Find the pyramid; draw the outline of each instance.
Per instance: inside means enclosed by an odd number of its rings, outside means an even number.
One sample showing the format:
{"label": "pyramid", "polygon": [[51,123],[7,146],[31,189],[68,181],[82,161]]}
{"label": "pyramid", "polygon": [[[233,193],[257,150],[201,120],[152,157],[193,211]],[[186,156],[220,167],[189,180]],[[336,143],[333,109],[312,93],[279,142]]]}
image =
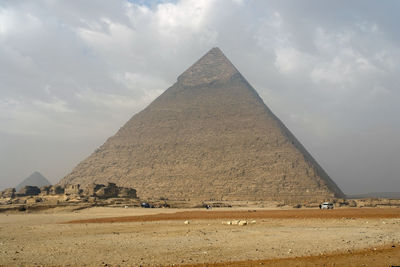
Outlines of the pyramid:
{"label": "pyramid", "polygon": [[219,48],[213,48],[182,74],[175,83],[143,110],[132,117],[115,135],[111,137],[91,155],[75,167],[72,172],[60,181],[60,185],[79,184],[86,186],[92,183],[114,182],[121,186],[135,187],[140,198],[165,198],[177,200],[310,200],[344,197],[344,194],[294,136],[270,110],[253,88],[225,56]]}
{"label": "pyramid", "polygon": [[26,186],[36,186],[40,188],[40,187],[48,185],[52,185],[51,184],[40,172],[35,171],[35,172],[25,179],[19,184],[15,187],[16,189],[16,191],[18,191],[22,188]]}

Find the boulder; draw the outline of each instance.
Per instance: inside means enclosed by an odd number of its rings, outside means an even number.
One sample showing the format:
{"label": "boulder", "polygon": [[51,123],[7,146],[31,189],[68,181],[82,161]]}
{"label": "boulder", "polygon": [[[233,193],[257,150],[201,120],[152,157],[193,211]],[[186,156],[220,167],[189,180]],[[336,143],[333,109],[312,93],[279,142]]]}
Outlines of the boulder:
{"label": "boulder", "polygon": [[95,193],[97,197],[102,198],[111,198],[118,197],[119,189],[116,185],[115,183],[108,183],[108,185],[104,187],[102,187],[98,190]]}
{"label": "boulder", "polygon": [[233,225],[238,225],[240,221],[238,220],[232,220],[231,223]]}
{"label": "boulder", "polygon": [[67,185],[64,191],[64,194],[70,196],[68,195],[79,196],[82,192],[82,190],[80,188],[80,184],[69,184],[71,185]]}
{"label": "boulder", "polygon": [[120,187],[119,190],[118,197],[123,198],[137,198],[136,191],[135,189],[131,188]]}
{"label": "boulder", "polygon": [[26,211],[26,207],[24,206],[20,206],[19,208],[18,206],[18,211]]}
{"label": "boulder", "polygon": [[357,207],[357,202],[355,200],[351,200],[349,203],[349,206],[352,207]]}
{"label": "boulder", "polygon": [[59,195],[64,194],[64,190],[65,191],[63,187],[56,185],[52,186],[51,185],[50,191],[50,195]]}
{"label": "boulder", "polygon": [[40,202],[44,201],[43,200],[42,198],[38,198],[32,197],[33,198],[28,198],[25,203],[28,204],[34,204]]}
{"label": "boulder", "polygon": [[15,196],[15,188],[9,188],[5,189],[5,190],[1,192],[1,197],[6,198],[14,198]]}
{"label": "boulder", "polygon": [[50,185],[46,185],[48,186],[43,186],[40,188],[41,194],[42,195],[49,195],[51,187]]}
{"label": "boulder", "polygon": [[88,202],[91,203],[96,203],[97,199],[96,197],[90,196],[92,197],[88,197]]}
{"label": "boulder", "polygon": [[14,200],[13,198],[12,204],[25,204],[26,202],[26,200],[24,199],[19,198],[15,198]]}
{"label": "boulder", "polygon": [[239,221],[238,225],[240,226],[244,226],[248,224],[247,221]]}
{"label": "boulder", "polygon": [[100,190],[100,189],[105,187],[106,186],[102,184],[98,184],[92,183],[94,184],[89,185],[84,192],[85,195],[89,197],[93,197],[97,196],[96,193],[96,192]]}
{"label": "boulder", "polygon": [[67,185],[64,190],[62,187],[58,186],[59,191],[63,190],[64,194],[68,196],[83,196],[91,198],[99,198],[103,199],[112,198],[137,198],[136,190],[132,188],[119,187],[114,183],[108,183],[107,185],[101,184],[97,184],[93,183],[83,188],[85,189],[80,188],[80,184],[72,185]]}
{"label": "boulder", "polygon": [[41,192],[39,188],[36,186],[25,186],[18,191],[17,195],[20,196],[33,196],[37,195]]}

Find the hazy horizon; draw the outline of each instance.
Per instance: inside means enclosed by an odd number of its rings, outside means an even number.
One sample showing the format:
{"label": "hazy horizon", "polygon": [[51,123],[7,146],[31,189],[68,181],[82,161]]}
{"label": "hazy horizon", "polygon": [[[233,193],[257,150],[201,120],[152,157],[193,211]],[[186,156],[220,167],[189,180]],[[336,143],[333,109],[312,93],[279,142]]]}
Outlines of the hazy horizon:
{"label": "hazy horizon", "polygon": [[265,103],[292,132],[346,194],[377,192],[400,192],[400,104],[400,55],[399,2],[351,1],[322,2],[318,1],[247,1],[235,0],[125,1],[5,1],[0,1],[0,97],[0,190],[15,186],[36,170],[55,184],[118,130],[130,118],[145,107],[176,81],[178,76],[212,47],[218,46],[262,97]]}

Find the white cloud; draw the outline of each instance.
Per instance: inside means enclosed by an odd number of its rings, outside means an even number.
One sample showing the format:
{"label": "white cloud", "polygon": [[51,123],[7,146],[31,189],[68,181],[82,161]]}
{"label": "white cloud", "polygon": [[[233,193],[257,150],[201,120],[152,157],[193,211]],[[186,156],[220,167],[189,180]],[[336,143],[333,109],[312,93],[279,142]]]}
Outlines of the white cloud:
{"label": "white cloud", "polygon": [[151,92],[156,91],[156,94],[161,94],[162,88],[166,88],[171,85],[164,80],[159,77],[156,77],[143,73],[122,72],[124,73],[116,73],[112,75],[112,78],[115,82],[120,84],[127,88],[131,89],[133,91],[139,91],[145,94]]}
{"label": "white cloud", "polygon": [[[376,13],[360,9],[356,4],[348,3],[344,14],[342,5],[336,2],[322,4],[318,1],[302,2],[222,0],[186,0],[153,2],[116,0],[78,1],[40,1],[11,1],[0,3],[0,129],[0,133],[30,136],[52,137],[69,140],[71,135],[88,140],[110,136],[132,115],[142,109],[175,81],[176,77],[213,46],[219,46],[253,85],[271,108],[301,140],[323,158],[329,158],[329,151],[336,149],[340,136],[356,136],[360,132],[367,132],[376,127],[388,126],[387,132],[396,132],[400,126],[399,115],[400,51],[398,26],[393,24],[398,15],[388,2],[380,5],[368,1],[369,10],[381,10]],[[384,138],[395,146],[399,144],[393,133]],[[378,143],[380,134],[368,136]],[[346,183],[344,172],[341,182]],[[48,173],[56,172],[49,167]],[[331,144],[328,148],[321,144]],[[64,166],[65,170],[73,166]]]}
{"label": "white cloud", "polygon": [[312,56],[303,53],[293,48],[277,48],[275,52],[276,56],[275,65],[281,73],[286,74],[291,74],[297,72],[302,72],[310,67],[314,60]]}
{"label": "white cloud", "polygon": [[213,5],[213,0],[184,0],[175,4],[171,3],[167,3],[158,5],[157,11],[154,13],[156,22],[157,22],[160,33],[168,35],[172,35],[176,34],[176,29],[182,29],[187,28],[193,30],[201,30],[201,27],[204,26],[205,21],[207,14],[209,10]]}
{"label": "white cloud", "polygon": [[349,87],[354,82],[360,81],[360,76],[370,76],[379,73],[380,71],[367,56],[353,49],[352,45],[354,41],[351,32],[328,34],[320,28],[317,31],[315,43],[320,55],[319,61],[311,72],[311,79],[316,83],[320,84],[325,82],[333,84],[340,87]]}
{"label": "white cloud", "polygon": [[131,56],[130,52],[127,56],[124,52],[129,52],[135,44],[134,31],[126,25],[115,23],[105,18],[100,20],[108,26],[106,31],[102,28],[97,27],[89,26],[89,28],[78,28],[78,33],[83,40],[93,49],[98,52],[109,57],[117,56],[118,57],[127,57]]}

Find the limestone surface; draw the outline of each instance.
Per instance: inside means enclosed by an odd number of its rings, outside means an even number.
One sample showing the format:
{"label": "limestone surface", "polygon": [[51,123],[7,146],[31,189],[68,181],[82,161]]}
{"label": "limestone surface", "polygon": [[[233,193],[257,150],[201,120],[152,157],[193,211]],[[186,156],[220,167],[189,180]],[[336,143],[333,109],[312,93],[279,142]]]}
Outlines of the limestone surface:
{"label": "limestone surface", "polygon": [[178,78],[176,83],[167,90],[142,111],[133,116],[115,135],[111,137],[91,155],[80,163],[73,171],[60,181],[59,185],[76,184],[86,187],[93,183],[104,184],[111,182],[120,186],[136,188],[138,197],[145,198],[165,198],[179,200],[197,199],[212,200],[304,200],[325,199],[345,196],[334,182],[294,136],[264,103],[255,90],[225,56],[219,48],[213,48]]}

